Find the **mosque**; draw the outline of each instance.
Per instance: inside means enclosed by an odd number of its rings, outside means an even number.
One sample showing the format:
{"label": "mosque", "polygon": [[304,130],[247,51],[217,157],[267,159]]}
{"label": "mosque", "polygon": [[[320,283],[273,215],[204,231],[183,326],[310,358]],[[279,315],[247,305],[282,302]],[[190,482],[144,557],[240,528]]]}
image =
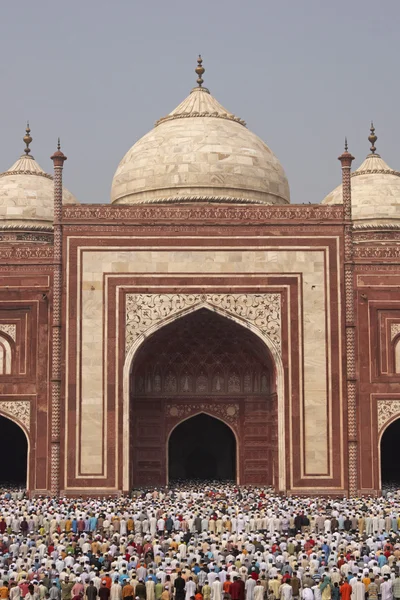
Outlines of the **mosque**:
{"label": "mosque", "polygon": [[367,158],[354,170],[347,144],[336,165],[339,185],[318,204],[292,204],[284,168],[269,147],[239,118],[223,107],[203,84],[204,67],[199,56],[196,88],[124,155],[113,178],[110,205],[82,204],[61,184],[66,157],[59,146],[53,155],[54,174],[45,173],[32,155],[30,128],[26,129],[24,154],[0,176],[0,395],[0,480],[25,481],[30,494],[117,495],[141,486],[164,486],[174,479],[213,478],[234,480],[241,485],[271,485],[280,493],[296,495],[379,495],[384,481],[400,478],[396,444],[400,431],[400,177],[377,152],[375,128],[371,125]]}

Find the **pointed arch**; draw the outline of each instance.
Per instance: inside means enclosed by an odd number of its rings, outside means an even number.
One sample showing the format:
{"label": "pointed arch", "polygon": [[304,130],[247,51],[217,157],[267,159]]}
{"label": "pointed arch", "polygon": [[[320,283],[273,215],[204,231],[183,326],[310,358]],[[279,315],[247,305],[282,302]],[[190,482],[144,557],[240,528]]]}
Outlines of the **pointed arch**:
{"label": "pointed arch", "polygon": [[128,491],[130,486],[130,461],[129,457],[130,439],[130,373],[135,358],[140,348],[146,340],[160,329],[201,309],[206,309],[234,322],[255,334],[263,343],[273,360],[275,369],[278,422],[278,485],[279,491],[286,491],[285,422],[284,379],[283,363],[280,351],[272,339],[251,322],[241,317],[231,313],[218,306],[211,305],[206,302],[202,302],[191,307],[182,310],[153,324],[133,342],[126,355],[123,370],[123,409],[122,413],[123,425],[123,454],[122,458],[123,472],[123,489]]}

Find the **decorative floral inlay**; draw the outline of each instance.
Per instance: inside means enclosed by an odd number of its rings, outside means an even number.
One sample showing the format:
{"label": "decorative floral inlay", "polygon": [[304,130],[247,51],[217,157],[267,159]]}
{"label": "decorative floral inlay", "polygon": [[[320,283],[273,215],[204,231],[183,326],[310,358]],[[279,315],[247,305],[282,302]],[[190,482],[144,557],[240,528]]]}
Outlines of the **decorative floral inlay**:
{"label": "decorative floral inlay", "polygon": [[279,351],[281,346],[281,295],[277,293],[266,293],[262,294],[126,294],[126,335],[125,348],[126,354],[137,338],[143,334],[153,325],[186,309],[204,306],[211,309],[220,308],[223,312],[234,315],[245,322],[251,323],[272,340]]}
{"label": "decorative floral inlay", "polygon": [[15,343],[16,339],[16,324],[8,324],[0,323],[0,331],[2,331],[10,336],[14,341]]}
{"label": "decorative floral inlay", "polygon": [[13,417],[18,421],[25,426],[26,429],[29,433],[30,427],[30,402],[22,400],[16,400],[14,401],[0,401],[0,411],[6,415],[9,415]]}
{"label": "decorative floral inlay", "polygon": [[379,433],[385,424],[395,415],[398,414],[400,417],[400,400],[377,400],[377,410],[378,430]]}
{"label": "decorative floral inlay", "polygon": [[391,326],[391,340],[393,340],[396,336],[396,335],[400,333],[400,323],[392,323]]}

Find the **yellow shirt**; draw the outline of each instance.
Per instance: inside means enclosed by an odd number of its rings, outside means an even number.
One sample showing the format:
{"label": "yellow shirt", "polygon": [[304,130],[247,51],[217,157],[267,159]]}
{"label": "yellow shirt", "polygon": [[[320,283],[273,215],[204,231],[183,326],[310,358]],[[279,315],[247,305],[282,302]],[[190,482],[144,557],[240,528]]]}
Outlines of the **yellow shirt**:
{"label": "yellow shirt", "polygon": [[366,577],[362,579],[362,583],[363,582],[365,586],[365,590],[368,591],[369,586],[371,582],[370,578],[368,577]]}

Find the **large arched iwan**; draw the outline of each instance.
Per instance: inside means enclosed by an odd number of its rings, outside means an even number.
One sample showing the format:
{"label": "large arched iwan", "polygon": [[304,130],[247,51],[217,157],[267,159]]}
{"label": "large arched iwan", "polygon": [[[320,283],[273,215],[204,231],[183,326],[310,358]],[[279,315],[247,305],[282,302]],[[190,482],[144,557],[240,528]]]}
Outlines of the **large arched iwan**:
{"label": "large arched iwan", "polygon": [[[201,308],[166,325],[151,335],[140,347],[131,366],[130,381],[130,478],[132,487],[164,485],[168,482],[168,437],[173,428],[181,422],[199,413],[205,413],[226,423],[235,434],[238,446],[235,478],[239,484],[278,485],[278,414],[275,365],[267,346],[249,329],[207,308]],[[207,429],[198,433],[207,441]],[[194,470],[190,476],[197,478]],[[183,447],[183,454],[190,449]]]}

